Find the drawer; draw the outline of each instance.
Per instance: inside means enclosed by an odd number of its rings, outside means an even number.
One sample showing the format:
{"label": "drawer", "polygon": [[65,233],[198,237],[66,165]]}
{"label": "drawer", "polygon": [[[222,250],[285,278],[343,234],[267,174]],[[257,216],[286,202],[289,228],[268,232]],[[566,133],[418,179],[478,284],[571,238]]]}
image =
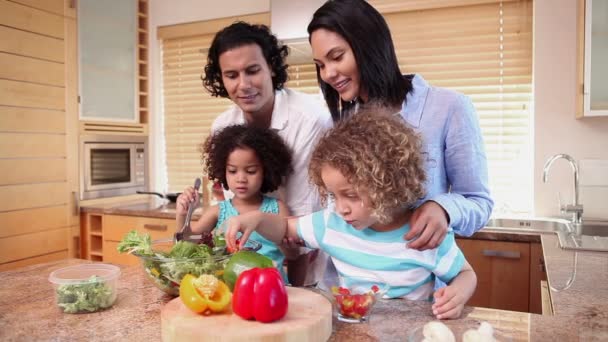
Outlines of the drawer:
{"label": "drawer", "polygon": [[104,241],[121,241],[123,238],[129,231],[134,229],[141,233],[146,233],[151,236],[152,240],[172,237],[175,232],[175,228],[176,224],[175,220],[167,219],[144,217],[113,215],[104,215],[103,220],[103,237]]}
{"label": "drawer", "polygon": [[139,258],[133,255],[129,254],[122,254],[117,251],[118,242],[114,241],[109,241],[107,240],[103,242],[103,262],[111,263],[115,264],[132,265],[138,265],[140,262]]}

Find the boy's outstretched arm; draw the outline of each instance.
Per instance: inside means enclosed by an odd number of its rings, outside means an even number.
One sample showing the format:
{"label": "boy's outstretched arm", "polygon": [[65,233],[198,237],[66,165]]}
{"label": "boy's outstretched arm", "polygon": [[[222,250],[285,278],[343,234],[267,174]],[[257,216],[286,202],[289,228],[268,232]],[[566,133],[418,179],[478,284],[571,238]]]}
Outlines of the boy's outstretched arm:
{"label": "boy's outstretched arm", "polygon": [[230,218],[227,222],[226,234],[225,237],[228,247],[238,249],[236,242],[238,233],[241,232],[240,243],[243,246],[253,231],[256,231],[267,239],[278,245],[280,245],[285,237],[297,238],[296,218],[288,219],[281,215],[275,214],[263,213],[259,211],[253,211]]}
{"label": "boy's outstretched arm", "polygon": [[454,319],[460,317],[465,304],[470,299],[474,292],[476,287],[477,281],[476,275],[469,263],[465,259],[465,262],[462,269],[456,277],[450,282],[448,286],[438,289],[434,294],[435,302],[432,306],[433,314],[439,319]]}

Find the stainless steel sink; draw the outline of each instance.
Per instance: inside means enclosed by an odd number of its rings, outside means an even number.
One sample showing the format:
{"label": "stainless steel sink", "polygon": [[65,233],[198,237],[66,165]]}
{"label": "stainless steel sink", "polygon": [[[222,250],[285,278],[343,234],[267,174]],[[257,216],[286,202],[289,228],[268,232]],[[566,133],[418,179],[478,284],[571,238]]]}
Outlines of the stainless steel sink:
{"label": "stainless steel sink", "polygon": [[581,235],[591,236],[604,237],[608,237],[608,222],[594,221],[583,221],[583,225],[581,229]]}
{"label": "stainless steel sink", "polygon": [[568,232],[570,228],[569,227],[569,220],[548,218],[546,219],[521,219],[499,218],[491,218],[486,225],[486,228],[492,229],[493,228],[498,228],[502,230],[511,230],[519,232],[544,233],[548,233],[561,231]]}
{"label": "stainless steel sink", "polygon": [[[486,224],[486,228],[507,231],[527,233],[557,233],[560,245],[563,249],[567,249],[589,251],[599,251],[608,252],[608,221],[583,220],[582,226],[578,229],[569,220],[553,218],[540,219],[522,219],[500,218],[493,218]],[[579,235],[573,233],[578,230],[582,233]]]}
{"label": "stainless steel sink", "polygon": [[583,220],[582,226],[577,230],[580,230],[580,235],[573,234],[572,231],[577,231],[576,227],[572,225],[573,229],[569,232],[558,232],[558,236],[561,247],[565,249],[569,249],[591,251],[599,251],[608,252],[608,221]]}

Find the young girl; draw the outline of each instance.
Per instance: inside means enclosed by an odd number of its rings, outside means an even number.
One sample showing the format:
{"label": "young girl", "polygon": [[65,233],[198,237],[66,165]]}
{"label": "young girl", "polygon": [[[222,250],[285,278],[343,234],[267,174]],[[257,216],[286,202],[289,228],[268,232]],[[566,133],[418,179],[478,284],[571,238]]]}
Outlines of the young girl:
{"label": "young girl", "polygon": [[[252,212],[279,214],[281,218],[289,215],[286,205],[281,201],[263,194],[277,190],[292,170],[291,163],[291,152],[280,137],[274,131],[249,125],[235,125],[227,127],[208,137],[205,143],[201,146],[204,165],[204,172],[211,180],[218,181],[226,190],[230,190],[235,194],[232,199],[225,200],[216,205],[205,208],[199,220],[192,223],[191,230],[195,233],[205,233],[221,226],[229,217]],[[251,238],[262,244],[262,248],[257,252],[270,258],[274,261],[286,280],[286,276],[283,271],[284,254],[279,249],[276,244],[255,233]],[[193,187],[189,187],[177,198],[176,211],[177,227],[183,227],[189,204],[198,199]]]}
{"label": "young girl", "polygon": [[373,274],[385,280],[391,286],[386,296],[390,298],[430,299],[433,294],[433,287],[436,276],[450,285],[434,292],[435,302],[432,310],[438,319],[456,318],[460,316],[464,305],[473,293],[476,285],[476,275],[457,246],[451,229],[438,247],[422,251],[406,248],[399,238],[410,230],[410,221],[414,203],[424,195],[423,186],[425,179],[422,156],[419,150],[419,139],[397,114],[391,115],[363,112],[339,123],[322,138],[314,150],[309,168],[309,176],[325,199],[327,195],[334,200],[335,210],[326,209],[306,216],[286,220],[281,216],[251,212],[229,219],[226,236],[227,244],[234,247],[236,234],[242,232],[241,243],[256,231],[278,244],[284,237],[303,240],[309,247],[319,248],[329,254],[339,274],[349,276],[363,276]]}

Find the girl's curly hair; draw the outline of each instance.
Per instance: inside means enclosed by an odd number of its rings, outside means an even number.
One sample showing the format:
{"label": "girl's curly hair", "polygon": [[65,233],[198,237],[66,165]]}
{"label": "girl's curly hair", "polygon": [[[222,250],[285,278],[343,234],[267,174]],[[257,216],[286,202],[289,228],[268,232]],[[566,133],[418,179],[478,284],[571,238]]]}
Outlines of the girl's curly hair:
{"label": "girl's curly hair", "polygon": [[227,26],[216,34],[208,51],[207,61],[202,78],[204,87],[209,91],[212,96],[228,98],[228,93],[224,86],[222,78],[222,74],[219,62],[220,55],[226,51],[246,45],[255,44],[260,47],[266,61],[270,67],[272,74],[273,89],[276,90],[282,89],[288,78],[287,67],[289,66],[284,63],[289,51],[287,46],[280,44],[275,35],[273,35],[268,27],[264,25],[255,25],[240,21]]}
{"label": "girl's curly hair", "polygon": [[278,188],[292,171],[292,153],[281,137],[274,131],[249,125],[232,125],[225,128],[208,137],[201,146],[202,159],[204,167],[204,172],[210,180],[220,182],[225,190],[229,190],[226,178],[226,166],[229,155],[237,148],[249,148],[254,151],[262,164],[263,172],[263,179],[260,191],[264,193],[272,192]]}
{"label": "girl's curly hair", "polygon": [[309,175],[311,182],[317,186],[323,200],[327,197],[327,190],[321,177],[321,169],[325,164],[338,169],[359,194],[367,194],[371,202],[371,207],[381,223],[390,223],[395,209],[409,207],[424,195],[423,186],[426,178],[418,135],[405,123],[399,114],[387,114],[387,109],[373,107],[340,122],[320,139],[312,155],[309,167]]}

